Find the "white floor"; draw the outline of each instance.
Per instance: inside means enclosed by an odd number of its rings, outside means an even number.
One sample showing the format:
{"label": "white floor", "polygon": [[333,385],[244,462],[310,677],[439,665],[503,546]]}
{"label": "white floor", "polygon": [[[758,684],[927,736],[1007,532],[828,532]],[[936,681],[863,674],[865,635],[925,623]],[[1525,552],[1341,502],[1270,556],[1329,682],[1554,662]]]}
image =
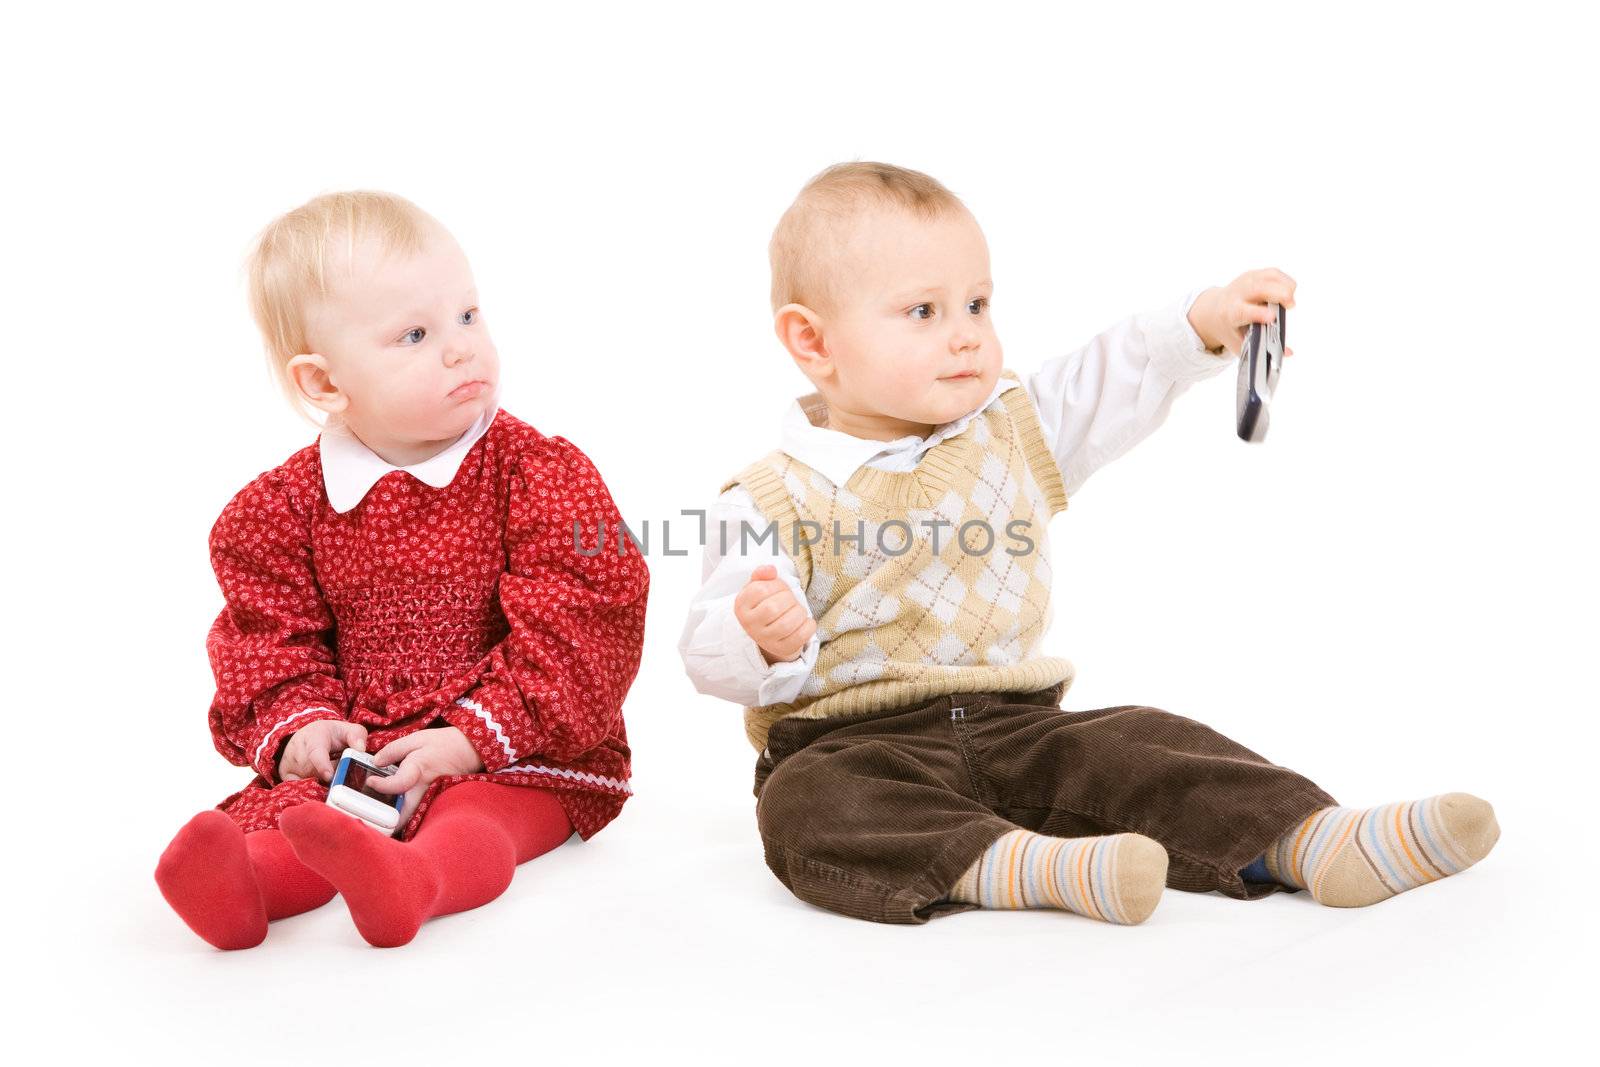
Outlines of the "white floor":
{"label": "white floor", "polygon": [[53,946],[29,972],[22,1034],[38,1027],[81,1052],[140,1062],[448,1062],[492,1048],[529,1063],[549,1060],[739,1062],[869,1061],[881,1055],[938,1062],[1047,1057],[1062,1063],[1089,1049],[1128,1063],[1181,1055],[1194,1061],[1405,1062],[1554,1050],[1588,1013],[1590,993],[1572,984],[1583,887],[1563,889],[1549,876],[1544,842],[1524,825],[1476,869],[1365,911],[1324,910],[1302,894],[1249,903],[1171,891],[1146,925],[1121,929],[1058,913],[969,913],[907,928],[844,920],[793,900],[764,867],[748,809],[732,802],[708,814],[666,795],[635,806],[607,831],[524,866],[505,897],[480,911],[434,921],[404,950],[374,950],[361,941],[339,900],[315,913],[274,924],[266,944],[250,952],[218,953],[195,938],[166,909],[149,878],[153,842],[125,842],[98,881],[61,886],[55,905],[84,919],[64,941],[54,932],[73,924],[29,924],[23,939]]}

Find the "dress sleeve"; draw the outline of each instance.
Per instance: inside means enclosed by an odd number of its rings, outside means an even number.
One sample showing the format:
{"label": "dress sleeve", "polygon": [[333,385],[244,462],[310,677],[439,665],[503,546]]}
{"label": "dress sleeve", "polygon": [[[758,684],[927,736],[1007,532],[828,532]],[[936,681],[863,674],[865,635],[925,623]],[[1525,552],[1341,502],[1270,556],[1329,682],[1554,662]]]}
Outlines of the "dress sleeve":
{"label": "dress sleeve", "polygon": [[334,619],[322,597],[313,569],[308,523],[294,512],[280,474],[270,470],[237,494],[224,509],[209,535],[210,558],[226,604],[207,634],[207,652],[217,685],[208,718],[215,746],[232,764],[252,767],[269,781],[277,781],[277,757],[292,732],[317,719],[346,719],[347,699],[333,650]]}
{"label": "dress sleeve", "polygon": [[623,699],[636,674],[641,656],[649,575],[640,549],[622,534],[622,520],[602,479],[585,454],[561,437],[551,437],[522,453],[511,467],[505,535],[507,570],[499,578],[498,598],[510,632],[487,656],[473,685],[442,712],[446,721],[464,731],[490,772],[532,755],[568,763],[621,731]]}

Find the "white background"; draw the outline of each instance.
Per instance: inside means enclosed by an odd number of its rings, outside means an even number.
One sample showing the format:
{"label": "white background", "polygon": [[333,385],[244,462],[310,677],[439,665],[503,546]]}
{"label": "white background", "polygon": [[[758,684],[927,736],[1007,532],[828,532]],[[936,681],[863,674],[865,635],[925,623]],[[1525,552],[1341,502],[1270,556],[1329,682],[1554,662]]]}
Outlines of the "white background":
{"label": "white background", "polygon": [[[15,987],[6,1044],[54,1059],[75,1050],[139,1063],[414,1062],[499,1055],[529,1062],[749,1062],[1080,1058],[1401,1062],[1554,1051],[1591,1013],[1595,612],[1595,33],[1572,9],[1359,6],[889,5],[312,5],[7,9],[3,107],[4,301],[10,367],[7,774],[13,779],[5,956]],[[605,832],[527,865],[498,903],[429,925],[402,951],[367,948],[340,903],[278,925],[256,951],[211,951],[166,910],[150,873],[177,826],[248,779],[211,749],[204,633],[221,603],[204,549],[210,523],[236,489],[314,438],[273,391],[244,302],[240,263],[267,219],[326,189],[373,186],[406,194],[449,225],[471,256],[502,359],[505,407],[589,453],[635,525],[706,505],[723,478],[776,443],[780,414],[805,385],[770,334],[765,244],[777,216],[812,172],[846,158],[883,159],[932,172],[967,201],[989,235],[1007,364],[1025,372],[1131,313],[1258,266],[1281,266],[1301,284],[1269,440],[1252,448],[1232,436],[1233,374],[1194,388],[1155,437],[1093,478],[1055,526],[1057,626],[1047,645],[1079,665],[1068,708],[1145,702],[1201,719],[1358,805],[1461,789],[1496,803],[1503,842],[1472,872],[1364,911],[1323,910],[1301,894],[1252,903],[1172,892],[1143,927],[1116,928],[1057,913],[971,913],[905,929],[845,920],[792,899],[762,864],[738,710],[693,692],[674,649],[699,559],[655,556],[644,664],[627,706],[638,796]]]}

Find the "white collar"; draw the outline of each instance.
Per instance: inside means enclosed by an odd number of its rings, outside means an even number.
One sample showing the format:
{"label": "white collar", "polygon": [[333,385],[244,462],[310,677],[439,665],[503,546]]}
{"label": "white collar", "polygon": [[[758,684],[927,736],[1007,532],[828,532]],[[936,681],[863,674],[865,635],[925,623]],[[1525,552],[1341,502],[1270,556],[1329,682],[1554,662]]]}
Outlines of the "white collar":
{"label": "white collar", "polygon": [[782,451],[817,471],[836,485],[843,486],[857,470],[884,454],[912,453],[917,457],[946,439],[959,435],[976,415],[987,408],[1007,389],[1022,386],[1017,378],[1001,377],[990,395],[977,409],[937,427],[925,438],[910,435],[891,441],[858,438],[813,422],[812,417],[826,423],[826,403],[818,392],[796,399],[785,415],[782,428]]}
{"label": "white collar", "polygon": [[444,488],[451,483],[468,451],[486,433],[498,410],[498,404],[489,407],[462,436],[444,450],[425,460],[406,466],[395,466],[376,454],[341,423],[326,427],[318,439],[324,483],[329,502],[336,512],[345,513],[356,507],[375,483],[391,471],[402,470],[434,488]]}

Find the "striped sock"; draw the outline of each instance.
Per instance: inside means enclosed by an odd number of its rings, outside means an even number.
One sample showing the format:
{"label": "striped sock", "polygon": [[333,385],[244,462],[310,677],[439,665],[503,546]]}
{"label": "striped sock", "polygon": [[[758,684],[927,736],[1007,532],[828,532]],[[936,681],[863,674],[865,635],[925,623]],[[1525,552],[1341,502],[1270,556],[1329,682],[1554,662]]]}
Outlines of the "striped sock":
{"label": "striped sock", "polygon": [[950,893],[950,899],[996,909],[1056,908],[1116,924],[1130,925],[1142,922],[1153,912],[1166,882],[1167,856],[1162,846],[1150,838],[1131,833],[1097,837],[1055,838],[1020,829],[1005,833],[965,872]]}
{"label": "striped sock", "polygon": [[1329,807],[1317,811],[1266,849],[1265,865],[1275,881],[1309,891],[1320,904],[1338,907],[1364,907],[1421,885],[1458,873],[1484,857],[1497,841],[1500,831],[1490,804],[1466,793],[1451,793],[1419,800],[1395,803],[1367,809]]}

